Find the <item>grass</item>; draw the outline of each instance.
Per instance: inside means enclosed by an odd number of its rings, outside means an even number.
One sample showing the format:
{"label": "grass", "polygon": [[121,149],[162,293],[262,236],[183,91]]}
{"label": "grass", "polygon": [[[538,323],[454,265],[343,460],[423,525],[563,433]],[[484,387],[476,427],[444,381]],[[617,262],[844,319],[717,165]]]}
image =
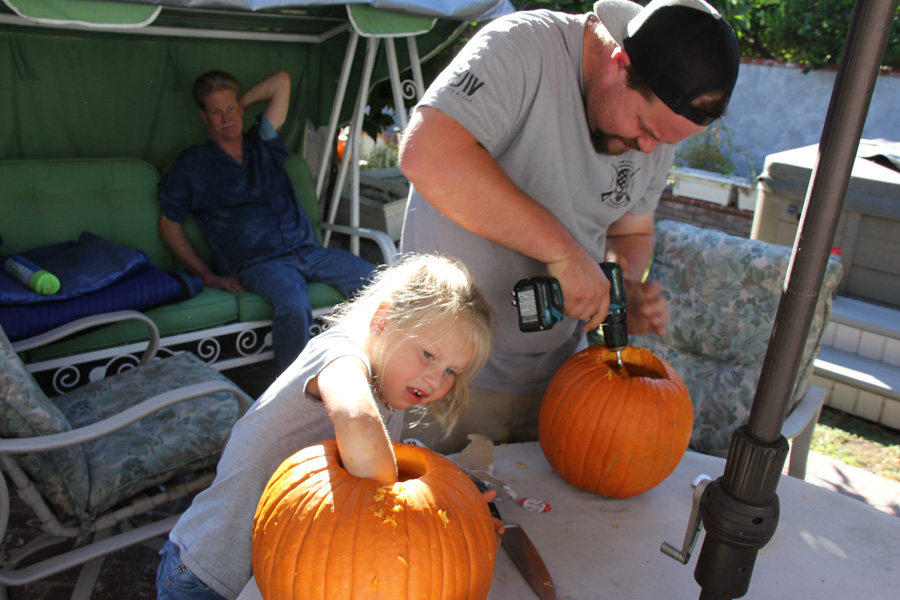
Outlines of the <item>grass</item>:
{"label": "grass", "polygon": [[837,459],[849,465],[855,466],[892,480],[900,481],[900,431],[874,423],[829,407],[825,407],[815,429],[811,446],[811,451]]}

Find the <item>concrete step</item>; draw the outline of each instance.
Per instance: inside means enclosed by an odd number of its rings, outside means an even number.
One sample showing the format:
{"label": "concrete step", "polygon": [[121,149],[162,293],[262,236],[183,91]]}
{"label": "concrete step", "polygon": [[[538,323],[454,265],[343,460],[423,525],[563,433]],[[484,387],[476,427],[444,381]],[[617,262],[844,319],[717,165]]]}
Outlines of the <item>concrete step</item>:
{"label": "concrete step", "polygon": [[842,383],[853,386],[871,393],[900,401],[900,368],[830,347],[824,346],[820,351],[814,363],[815,374]]}
{"label": "concrete step", "polygon": [[890,308],[843,296],[837,296],[834,300],[831,318],[831,322],[895,340],[900,340],[900,311]]}
{"label": "concrete step", "polygon": [[827,405],[871,421],[900,430],[900,311],[839,295],[835,300],[830,321],[825,333],[823,347],[817,358],[811,383],[829,390]]}

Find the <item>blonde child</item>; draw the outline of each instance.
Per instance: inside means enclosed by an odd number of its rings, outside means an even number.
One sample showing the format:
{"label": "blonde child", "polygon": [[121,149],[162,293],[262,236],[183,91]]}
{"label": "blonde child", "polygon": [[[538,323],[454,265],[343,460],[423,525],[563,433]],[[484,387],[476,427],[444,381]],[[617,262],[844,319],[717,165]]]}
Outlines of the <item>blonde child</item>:
{"label": "blonde child", "polygon": [[466,407],[469,379],[485,362],[490,346],[490,309],[463,266],[447,258],[428,255],[411,255],[376,275],[372,283],[329,318],[330,327],[311,340],[297,359],[235,425],[211,487],[197,496],[174,527],[164,548],[157,576],[158,599],[235,599],[251,577],[251,536],[253,516],[263,488],[280,463],[304,446],[335,437],[346,469],[353,475],[392,482],[398,478],[391,440],[399,440],[405,408],[422,405],[449,430]]}

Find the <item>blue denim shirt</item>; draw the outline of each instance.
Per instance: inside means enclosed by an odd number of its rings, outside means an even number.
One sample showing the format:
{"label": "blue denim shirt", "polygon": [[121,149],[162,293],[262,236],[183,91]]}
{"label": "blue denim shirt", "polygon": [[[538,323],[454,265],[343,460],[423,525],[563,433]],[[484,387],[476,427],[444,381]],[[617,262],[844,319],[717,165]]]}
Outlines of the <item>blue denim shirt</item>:
{"label": "blue denim shirt", "polygon": [[214,268],[220,276],[234,276],[239,268],[292,253],[301,255],[319,244],[308,218],[298,205],[292,184],[283,166],[288,153],[282,137],[276,133],[263,112],[244,136],[243,143],[244,164],[240,165],[212,140],[193,146],[181,153],[161,181],[159,187],[159,197],[162,213],[173,222],[183,223],[189,214],[193,215],[211,250]]}

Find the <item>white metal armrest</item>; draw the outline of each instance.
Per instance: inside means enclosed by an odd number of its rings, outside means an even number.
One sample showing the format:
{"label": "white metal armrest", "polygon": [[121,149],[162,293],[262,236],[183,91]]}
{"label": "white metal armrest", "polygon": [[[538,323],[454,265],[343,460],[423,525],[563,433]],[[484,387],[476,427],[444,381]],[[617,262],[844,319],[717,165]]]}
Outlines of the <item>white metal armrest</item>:
{"label": "white metal armrest", "polygon": [[321,229],[328,230],[353,236],[361,237],[373,240],[378,246],[384,259],[384,263],[388,266],[393,265],[397,253],[397,249],[393,241],[385,232],[368,228],[355,228],[348,226],[323,222],[319,224]]}
{"label": "white metal armrest", "polygon": [[818,421],[826,396],[826,390],[820,387],[809,385],[800,401],[786,418],[782,428],[782,435],[791,441],[788,475],[804,480],[809,451],[815,426]]}
{"label": "white metal armrest", "polygon": [[145,364],[153,360],[158,350],[160,337],[159,331],[155,323],[145,315],[137,311],[131,310],[123,310],[84,317],[65,324],[38,335],[11,343],[13,350],[17,352],[25,352],[54,342],[89,328],[127,320],[136,320],[144,322],[149,330],[149,340],[148,345],[141,358],[141,364]]}
{"label": "white metal armrest", "polygon": [[820,387],[809,385],[800,401],[789,414],[785,420],[782,429],[782,433],[787,439],[791,439],[797,436],[808,426],[810,422],[817,423],[818,416],[825,399],[826,390]]}
{"label": "white metal armrest", "polygon": [[216,393],[225,392],[233,394],[237,398],[239,417],[247,411],[253,400],[234,384],[218,380],[212,380],[168,391],[150,398],[117,414],[87,426],[65,432],[43,436],[9,439],[0,439],[0,454],[20,454],[52,450],[79,444],[96,439],[133,423],[155,412],[183,401]]}

